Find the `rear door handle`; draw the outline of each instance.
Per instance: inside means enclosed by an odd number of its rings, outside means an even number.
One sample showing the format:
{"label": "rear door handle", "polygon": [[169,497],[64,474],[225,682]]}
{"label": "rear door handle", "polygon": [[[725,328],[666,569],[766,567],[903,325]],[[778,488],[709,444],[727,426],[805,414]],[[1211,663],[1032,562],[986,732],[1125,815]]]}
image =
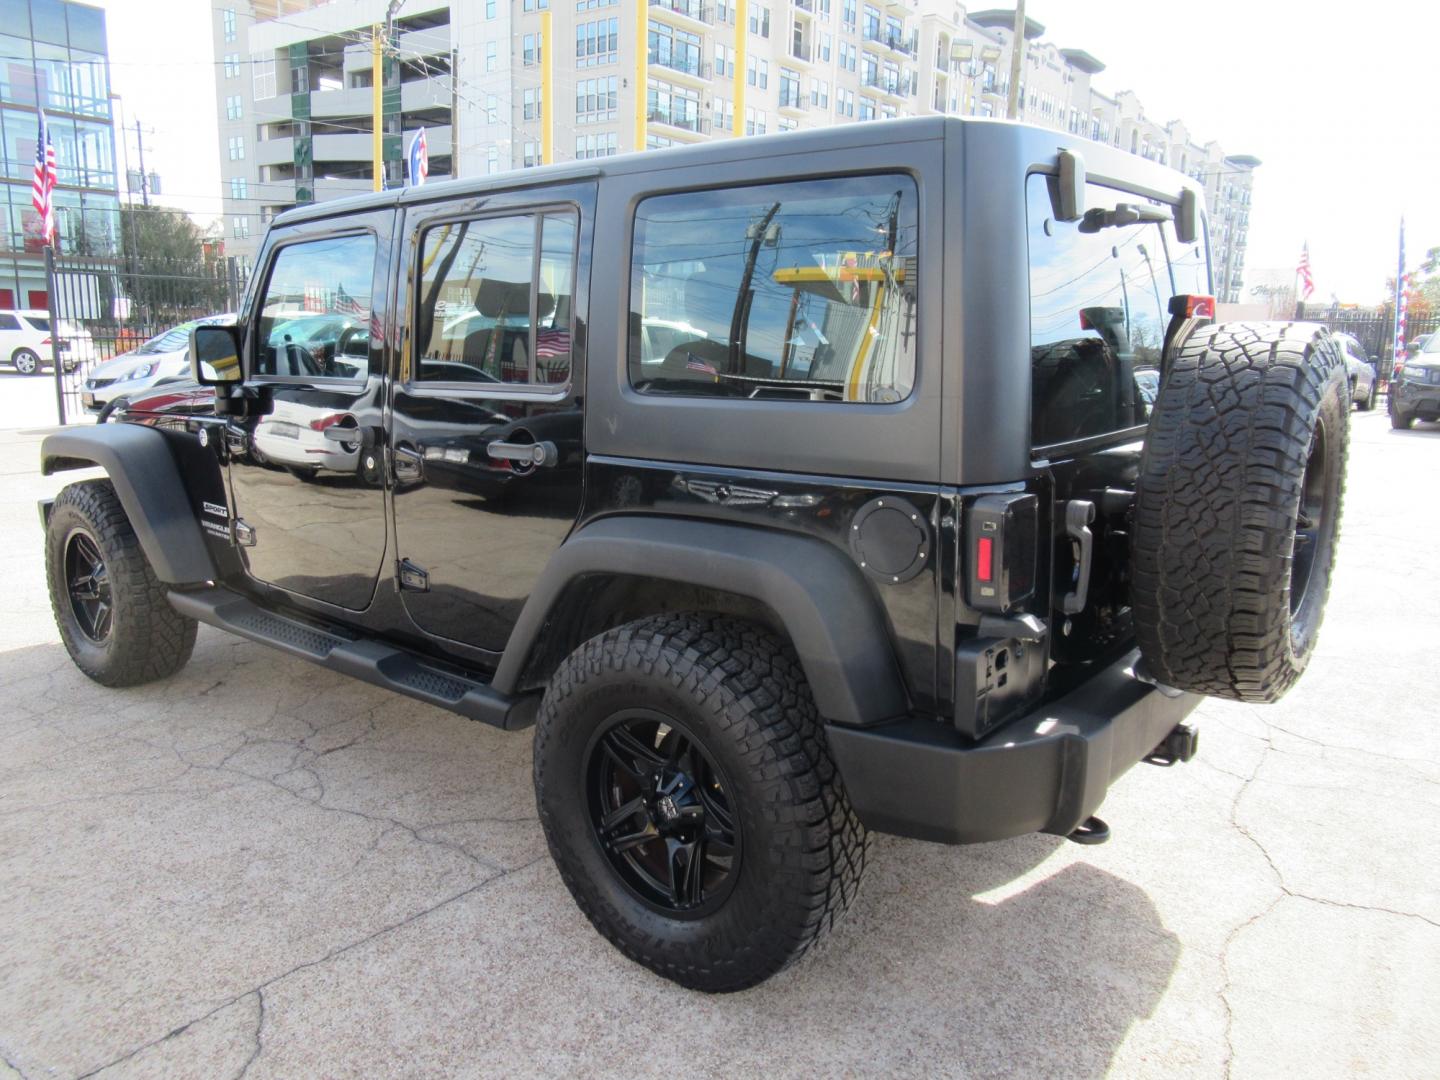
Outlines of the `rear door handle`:
{"label": "rear door handle", "polygon": [[511,443],[498,441],[487,444],[486,451],[488,456],[497,460],[505,460],[537,466],[553,467],[558,461],[558,450],[552,441],[540,441],[533,443]]}

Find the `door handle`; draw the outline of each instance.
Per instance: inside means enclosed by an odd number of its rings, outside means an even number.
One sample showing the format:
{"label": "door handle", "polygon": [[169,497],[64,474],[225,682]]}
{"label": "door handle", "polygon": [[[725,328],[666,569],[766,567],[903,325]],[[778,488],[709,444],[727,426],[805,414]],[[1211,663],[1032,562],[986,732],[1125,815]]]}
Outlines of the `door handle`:
{"label": "door handle", "polygon": [[1094,521],[1096,514],[1094,503],[1086,500],[1070,500],[1065,505],[1065,524],[1067,535],[1078,546],[1077,570],[1074,590],[1063,597],[1061,610],[1066,614],[1077,614],[1085,608],[1088,597],[1088,587],[1092,569],[1094,537],[1089,525]]}
{"label": "door handle", "polygon": [[422,478],[423,470],[423,455],[409,446],[395,446],[393,450],[393,464],[394,474],[397,480],[418,480]]}
{"label": "door handle", "polygon": [[558,462],[559,454],[554,442],[542,441],[531,443],[511,443],[498,441],[487,444],[487,455],[493,459],[504,460],[536,466],[552,467]]}

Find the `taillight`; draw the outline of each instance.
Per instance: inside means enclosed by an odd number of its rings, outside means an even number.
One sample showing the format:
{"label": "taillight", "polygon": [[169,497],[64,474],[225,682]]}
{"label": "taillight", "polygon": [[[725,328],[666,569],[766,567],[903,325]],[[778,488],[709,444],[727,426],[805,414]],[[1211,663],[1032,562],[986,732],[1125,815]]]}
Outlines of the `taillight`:
{"label": "taillight", "polygon": [[979,496],[966,509],[962,536],[966,549],[966,599],[971,607],[985,612],[1007,613],[1034,593],[1038,538],[1038,497],[1025,493],[997,494]]}
{"label": "taillight", "polygon": [[1211,295],[1195,294],[1188,294],[1186,298],[1186,304],[1185,317],[1190,318],[1215,318],[1215,297]]}
{"label": "taillight", "polygon": [[346,414],[333,414],[310,421],[309,426],[312,430],[319,431],[323,431],[332,426],[340,422],[346,418]]}
{"label": "taillight", "polygon": [[41,340],[40,344],[43,346],[48,346],[52,344],[52,338],[47,336]]}

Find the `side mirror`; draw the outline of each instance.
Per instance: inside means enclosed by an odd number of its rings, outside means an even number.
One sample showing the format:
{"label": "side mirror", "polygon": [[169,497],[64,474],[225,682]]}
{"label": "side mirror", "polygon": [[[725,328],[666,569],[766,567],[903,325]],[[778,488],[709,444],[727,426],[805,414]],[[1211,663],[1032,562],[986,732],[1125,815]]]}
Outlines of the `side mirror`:
{"label": "side mirror", "polygon": [[190,346],[190,362],[192,378],[201,385],[218,386],[238,384],[244,379],[240,361],[241,345],[241,332],[237,326],[207,325],[192,328]]}
{"label": "side mirror", "polygon": [[1084,162],[1080,155],[1070,150],[1062,149],[1058,156],[1058,178],[1053,209],[1057,220],[1063,222],[1079,221],[1084,216],[1086,173]]}
{"label": "side mirror", "polygon": [[1200,214],[1199,195],[1194,189],[1188,187],[1182,190],[1180,202],[1176,213],[1174,225],[1178,242],[1185,244],[1195,243],[1200,237]]}

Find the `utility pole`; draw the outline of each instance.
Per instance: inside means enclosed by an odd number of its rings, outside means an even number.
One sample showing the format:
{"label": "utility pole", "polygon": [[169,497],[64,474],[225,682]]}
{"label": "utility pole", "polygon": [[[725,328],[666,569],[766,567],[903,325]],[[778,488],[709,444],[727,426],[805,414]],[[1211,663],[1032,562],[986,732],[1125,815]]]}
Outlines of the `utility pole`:
{"label": "utility pole", "polygon": [[397,99],[400,92],[397,63],[395,85],[390,87],[391,53],[394,42],[394,17],[405,0],[390,0],[383,29],[378,25],[372,25],[372,170],[374,191],[380,191],[392,186],[399,186],[404,182],[398,171],[401,163],[398,159],[387,161],[384,150],[386,136],[401,136],[399,104],[397,100],[392,123],[386,123],[385,94],[393,88]]}
{"label": "utility pole", "polygon": [[139,165],[142,199],[144,206],[148,208],[150,204],[149,195],[149,182],[145,167],[143,147],[143,139],[140,122],[137,117],[135,124],[139,157]]}
{"label": "utility pole", "polygon": [[1007,111],[1007,118],[1013,120],[1018,119],[1021,99],[1021,79],[1026,39],[1025,0],[1017,0],[1013,34],[1011,67]]}

